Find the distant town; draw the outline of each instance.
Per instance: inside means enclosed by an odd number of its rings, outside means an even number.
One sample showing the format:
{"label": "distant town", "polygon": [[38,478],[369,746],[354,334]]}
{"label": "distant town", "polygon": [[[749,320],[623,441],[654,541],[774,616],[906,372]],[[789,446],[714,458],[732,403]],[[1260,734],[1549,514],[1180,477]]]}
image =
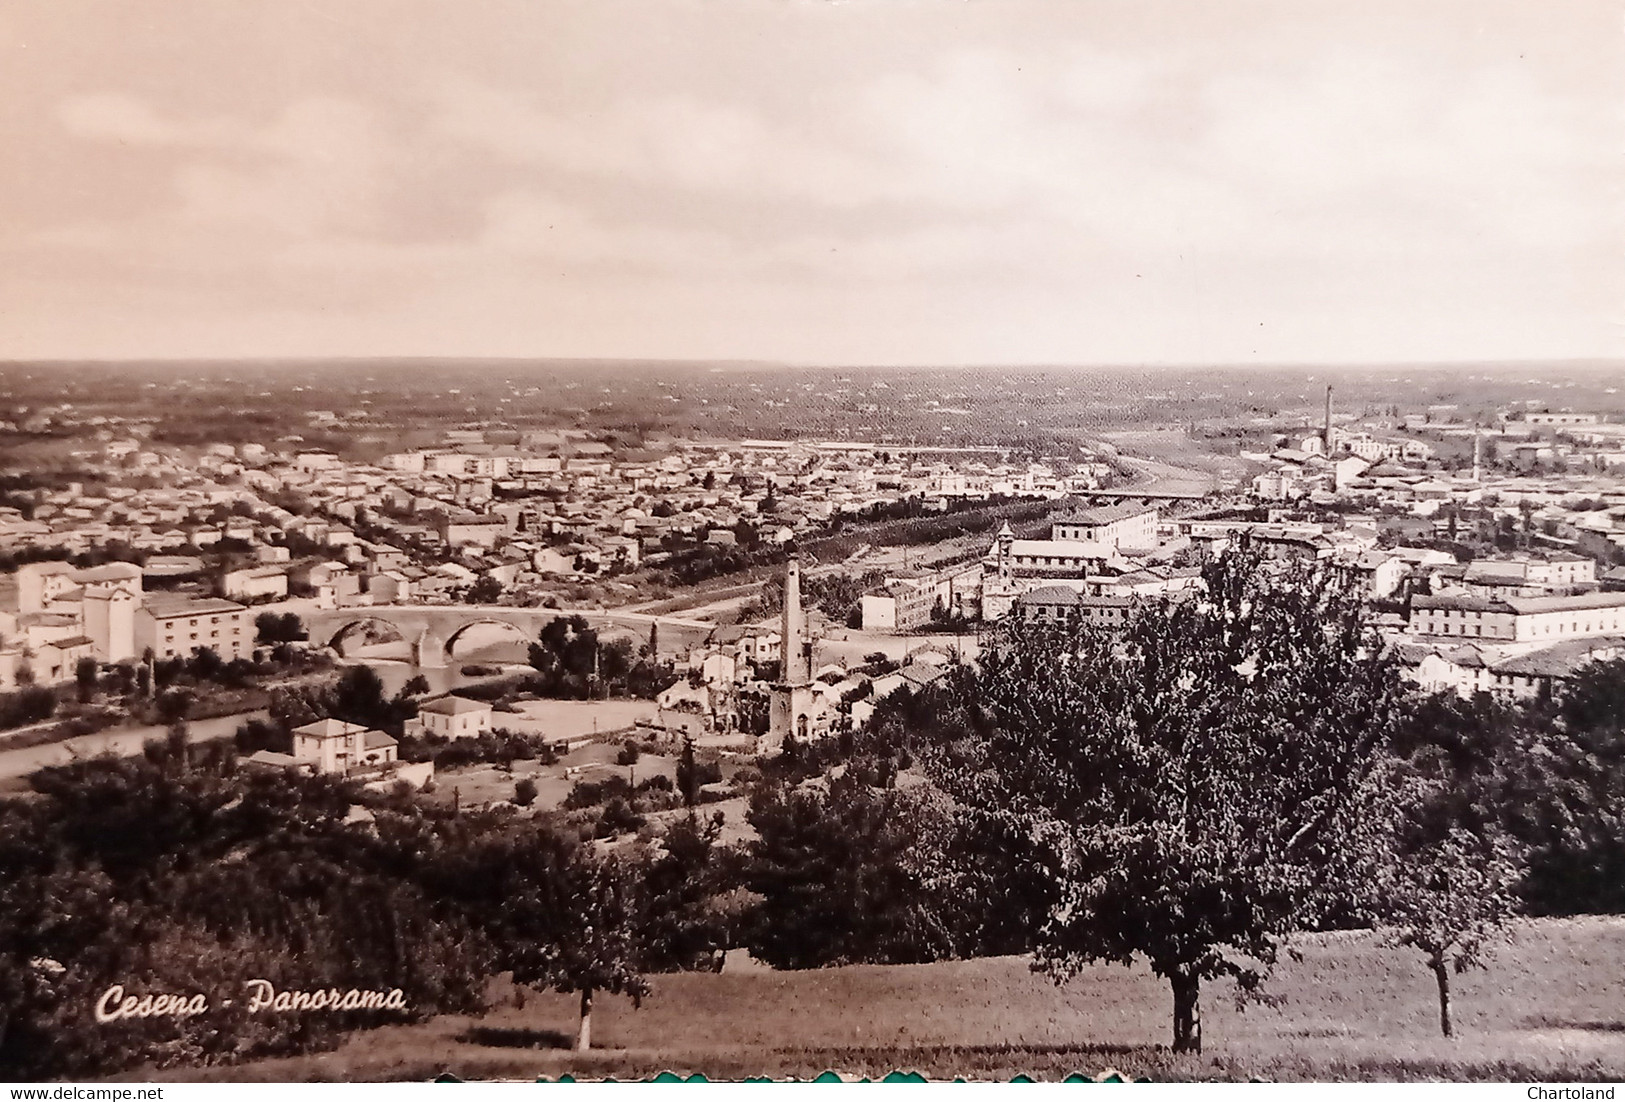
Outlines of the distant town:
{"label": "distant town", "polygon": [[[1222,943],[1260,947],[1266,921],[1311,938],[1318,926],[1422,929],[1448,901],[1437,877],[1474,876],[1462,930],[1494,930],[1516,913],[1580,915],[1618,907],[1616,881],[1588,870],[1615,842],[1565,817],[1612,815],[1608,785],[1609,753],[1573,748],[1608,718],[1625,661],[1625,404],[1593,377],[1579,402],[1555,403],[1520,371],[1455,402],[1409,380],[1386,402],[1372,381],[1182,375],[1104,415],[1098,392],[1070,383],[1045,413],[975,402],[962,376],[681,374],[659,386],[676,408],[631,424],[616,407],[490,414],[528,387],[502,378],[393,394],[387,413],[329,408],[340,387],[258,375],[252,404],[210,414],[230,374],[167,387],[136,372],[100,397],[69,371],[62,395],[32,366],[19,370],[0,412],[0,801],[21,862],[52,832],[115,863],[127,827],[178,800],[210,805],[198,835],[165,835],[132,874],[176,893],[202,891],[250,851],[272,877],[333,876],[333,901],[317,907],[335,962],[361,953],[392,977],[391,938],[359,939],[344,910],[373,890],[407,892],[413,963],[400,983],[425,1018],[479,1005],[494,970],[462,937],[501,948],[504,984],[578,993],[576,1050],[590,1046],[593,991],[640,996],[649,973],[963,960],[1049,951],[1057,888],[1031,873],[1062,850],[1126,870],[1117,798],[1154,823],[1186,822],[1197,782],[1228,876],[1328,877],[1336,897],[1260,894],[1261,916]],[[36,1045],[48,1074],[127,1067],[206,1026],[177,1021],[104,1051]],[[1188,873],[1200,897],[1215,843],[1197,837],[1089,913],[1102,924]],[[1210,956],[1155,965],[1175,990],[1174,1053],[1200,1052],[1199,982],[1233,974]],[[934,387],[963,395],[974,430],[855,434]],[[257,915],[283,915],[305,889],[247,885],[217,921],[297,961]],[[768,433],[744,392],[848,405],[828,434],[804,435],[791,398]],[[1153,933],[1099,927],[1079,941],[1093,960],[1160,951]],[[297,1034],[290,1025],[215,1062],[339,1045],[343,1033]],[[69,1020],[117,978],[108,963],[82,998],[42,987],[34,1004]],[[23,972],[56,966],[27,928],[14,939]],[[521,909],[578,878],[580,908]],[[580,944],[582,960],[534,964],[535,946]],[[166,862],[213,846],[223,855],[182,873]],[[1465,951],[1453,941],[1427,958],[1438,976]],[[1449,980],[1438,980],[1442,1031],[1451,1034]],[[340,864],[323,864],[329,836],[348,847]],[[1202,922],[1207,911],[1172,909],[1167,922]],[[416,963],[426,945],[447,979]]]}
{"label": "distant town", "polygon": [[[1538,399],[1508,404],[1487,419],[1452,403],[1351,413],[1328,386],[1322,416],[1237,418],[1229,477],[1119,450],[1103,437],[1055,456],[1021,455],[1005,444],[938,445],[814,439],[662,439],[626,446],[604,430],[445,427],[435,442],[360,461],[292,439],[169,445],[143,412],[86,414],[69,402],[14,408],[0,428],[15,457],[37,440],[71,440],[71,449],[34,472],[14,461],[0,500],[0,546],[10,574],[0,610],[0,691],[70,683],[86,658],[103,667],[212,649],[225,664],[247,660],[270,642],[254,626],[267,611],[334,626],[313,644],[337,651],[390,623],[342,610],[442,606],[582,610],[642,631],[668,614],[683,648],[662,648],[688,676],[661,703],[699,714],[710,730],[738,730],[752,666],[780,660],[781,635],[754,592],[794,557],[833,596],[814,607],[814,638],[957,633],[973,646],[975,625],[1014,615],[1122,624],[1135,600],[1190,591],[1214,550],[1244,538],[1276,555],[1335,564],[1381,608],[1381,628],[1424,687],[1542,694],[1588,660],[1617,655],[1625,622],[1625,424],[1615,413],[1557,409]],[[809,728],[825,735],[846,721],[830,703],[854,688],[834,675]],[[355,423],[342,410],[306,413],[309,433],[331,439]],[[443,637],[427,657],[408,639],[414,662],[446,666]]]}

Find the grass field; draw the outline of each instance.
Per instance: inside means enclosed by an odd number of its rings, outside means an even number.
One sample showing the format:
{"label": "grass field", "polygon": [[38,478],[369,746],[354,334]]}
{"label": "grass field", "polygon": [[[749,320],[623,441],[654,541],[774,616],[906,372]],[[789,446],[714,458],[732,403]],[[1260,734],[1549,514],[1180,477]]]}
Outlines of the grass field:
{"label": "grass field", "polygon": [[1283,959],[1268,988],[1280,1005],[1236,1008],[1232,989],[1218,984],[1203,993],[1205,1053],[1175,1056],[1166,1047],[1171,1010],[1167,987],[1143,967],[1098,966],[1061,988],[1030,972],[1025,959],[1004,958],[914,966],[857,966],[800,972],[758,969],[653,977],[654,992],[637,1011],[625,1000],[599,997],[593,1036],[602,1049],[579,1057],[562,1048],[574,1026],[574,999],[564,995],[526,993],[520,1007],[511,988],[499,985],[494,1009],[480,1018],[450,1017],[358,1034],[333,1053],[166,1073],[163,1078],[242,1081],[417,1080],[448,1072],[464,1078],[645,1077],[664,1071],[729,1079],[755,1075],[810,1078],[825,1071],[875,1078],[893,1070],[916,1071],[932,1078],[1058,1078],[1111,1071],[1160,1079],[1488,1079],[1589,1080],[1625,1078],[1625,919],[1586,919],[1521,923],[1487,969],[1456,978],[1457,1038],[1447,1040],[1438,1033],[1433,983],[1417,955],[1388,947],[1373,933],[1306,936],[1295,943],[1301,959]]}

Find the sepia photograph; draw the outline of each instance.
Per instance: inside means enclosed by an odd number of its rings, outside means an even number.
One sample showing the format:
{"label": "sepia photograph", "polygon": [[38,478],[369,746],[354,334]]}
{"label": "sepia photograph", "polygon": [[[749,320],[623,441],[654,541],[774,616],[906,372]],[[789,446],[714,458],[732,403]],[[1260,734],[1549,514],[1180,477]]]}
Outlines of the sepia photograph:
{"label": "sepia photograph", "polygon": [[603,1081],[1516,1083],[1519,1098],[1609,1100],[1625,1072],[1625,14],[1618,0],[5,0],[0,6],[0,1077],[15,1098],[154,1101],[237,1085]]}

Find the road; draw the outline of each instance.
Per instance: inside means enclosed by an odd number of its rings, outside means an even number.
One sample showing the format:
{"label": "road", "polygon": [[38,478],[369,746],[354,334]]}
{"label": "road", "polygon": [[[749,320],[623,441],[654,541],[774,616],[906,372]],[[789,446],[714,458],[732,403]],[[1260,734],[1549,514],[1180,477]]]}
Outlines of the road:
{"label": "road", "polygon": [[[107,752],[123,755],[137,754],[148,739],[165,736],[168,729],[161,725],[115,728],[65,741],[18,749],[0,750],[0,791],[15,791],[22,787],[17,781],[45,766],[61,764]],[[263,710],[195,721],[188,724],[191,741],[200,742],[231,736],[239,725],[251,719],[268,719],[268,713]]]}

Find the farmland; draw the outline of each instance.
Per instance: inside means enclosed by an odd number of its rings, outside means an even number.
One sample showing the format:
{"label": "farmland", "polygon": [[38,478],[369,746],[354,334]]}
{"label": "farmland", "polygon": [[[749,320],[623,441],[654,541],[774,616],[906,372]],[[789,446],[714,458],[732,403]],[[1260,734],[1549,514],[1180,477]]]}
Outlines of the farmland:
{"label": "farmland", "polygon": [[190,1080],[416,1080],[448,1072],[464,1078],[645,1077],[664,1071],[731,1079],[751,1075],[811,1078],[826,1070],[871,1077],[902,1069],[937,1077],[1054,1079],[1110,1071],[1159,1079],[1617,1079],[1625,1077],[1625,920],[1590,918],[1520,922],[1486,969],[1457,977],[1455,1039],[1439,1036],[1432,983],[1419,958],[1366,931],[1300,936],[1266,988],[1274,1003],[1238,1009],[1229,985],[1213,985],[1204,995],[1205,1053],[1175,1056],[1166,1047],[1169,1018],[1168,988],[1143,966],[1096,965],[1062,988],[1033,973],[1021,957],[906,966],[857,966],[787,973],[731,963],[723,973],[653,976],[653,994],[636,1010],[625,1000],[599,998],[594,1037],[603,1050],[578,1056],[563,1049],[574,1023],[574,998],[493,985],[493,1009],[477,1018],[451,1016],[358,1034],[334,1052],[169,1074]]}

